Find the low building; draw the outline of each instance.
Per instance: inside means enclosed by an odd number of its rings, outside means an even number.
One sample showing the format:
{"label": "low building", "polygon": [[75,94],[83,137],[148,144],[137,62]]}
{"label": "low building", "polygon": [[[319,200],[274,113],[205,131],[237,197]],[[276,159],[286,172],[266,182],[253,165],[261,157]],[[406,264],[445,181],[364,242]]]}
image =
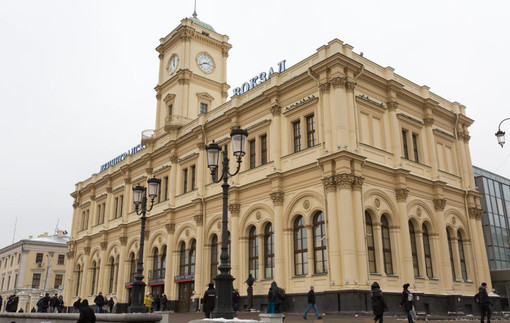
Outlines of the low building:
{"label": "low building", "polygon": [[53,235],[49,235],[45,233],[35,238],[30,237],[19,241],[0,250],[0,294],[4,300],[2,307],[4,311],[9,296],[14,295],[17,297],[17,309],[23,308],[24,312],[29,312],[32,308],[36,306],[37,301],[46,293],[63,295],[63,289],[66,261],[67,245],[69,238],[64,231],[59,230],[57,234]]}
{"label": "low building", "polygon": [[493,287],[496,293],[501,296],[501,301],[503,310],[509,311],[510,289],[510,179],[501,176],[480,168],[473,166],[475,180],[478,190],[484,195],[481,199],[481,205],[483,210],[482,223],[485,243]]}
{"label": "low building", "polygon": [[[390,67],[383,67],[354,52],[353,47],[335,38],[290,68],[282,61],[254,76],[247,75],[247,82],[235,88],[229,101],[226,79],[227,56],[231,47],[227,37],[194,16],[182,20],[180,25],[161,39],[157,50],[160,60],[155,128],[142,133],[142,144],[98,167],[99,171],[75,185],[73,220],[66,280],[66,304],[78,297],[92,299],[100,291],[116,300],[119,310],[130,302],[130,293],[140,249],[143,244],[144,281],[154,295],[167,294],[172,311],[192,311],[198,308],[198,300],[218,273],[222,220],[222,186],[213,181],[208,168],[205,147],[214,140],[222,147],[230,144],[230,130],[239,127],[248,130],[247,151],[240,165],[229,153],[231,171],[239,165],[241,171],[229,180],[229,248],[234,287],[246,296],[245,280],[252,274],[256,308],[263,309],[267,304],[267,292],[272,280],[285,289],[290,300],[287,311],[301,311],[305,305],[308,286],[314,285],[320,309],[325,311],[368,312],[370,285],[376,280],[391,300],[390,311],[399,311],[398,299],[404,283],[410,283],[418,297],[417,310],[424,313],[474,312],[473,297],[482,281],[491,282],[482,232],[480,196],[475,187],[469,147],[469,127],[473,123],[462,104],[450,101],[399,75]],[[133,203],[132,188],[154,177],[161,180],[160,191],[147,218],[144,244],[140,240],[140,219]]]}

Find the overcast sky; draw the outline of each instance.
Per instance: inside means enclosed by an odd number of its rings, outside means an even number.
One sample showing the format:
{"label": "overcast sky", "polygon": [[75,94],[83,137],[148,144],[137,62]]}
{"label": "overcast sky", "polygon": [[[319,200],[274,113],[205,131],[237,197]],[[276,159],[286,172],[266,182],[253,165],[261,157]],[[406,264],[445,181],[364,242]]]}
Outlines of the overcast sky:
{"label": "overcast sky", "polygon": [[[73,211],[71,194],[75,184],[98,172],[101,165],[140,143],[141,130],[154,129],[156,104],[154,87],[157,83],[159,59],[154,47],[185,18],[193,14],[193,0],[139,1],[118,0],[98,1],[0,0],[0,139],[1,147],[0,172],[2,183],[0,190],[0,248],[27,237],[45,232],[53,233],[56,227],[70,231]],[[467,107],[467,115],[476,121],[470,129],[473,164],[510,178],[510,143],[502,149],[494,136],[500,121],[510,116],[510,103],[504,96],[510,92],[510,35],[510,1],[359,1],[319,0],[313,1],[279,0],[236,1],[232,0],[197,0],[198,19],[212,25],[217,33],[229,35],[232,46],[228,60],[228,84],[234,88],[283,59],[287,59],[287,68],[315,53],[317,48],[336,38],[354,46],[354,51],[383,66],[391,66],[400,75],[420,85],[427,85],[435,93],[451,101],[457,101]],[[510,121],[502,125],[502,129],[510,132]],[[18,226],[14,235],[15,218]]]}

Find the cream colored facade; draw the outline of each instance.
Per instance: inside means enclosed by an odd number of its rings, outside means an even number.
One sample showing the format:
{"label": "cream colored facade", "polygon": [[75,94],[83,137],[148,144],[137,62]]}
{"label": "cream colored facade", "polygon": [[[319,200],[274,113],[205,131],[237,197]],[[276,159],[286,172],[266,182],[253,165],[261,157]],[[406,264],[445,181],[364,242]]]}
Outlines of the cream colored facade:
{"label": "cream colored facade", "polygon": [[[73,222],[65,288],[66,304],[77,296],[91,300],[98,291],[117,298],[117,302],[127,303],[132,259],[138,255],[140,223],[132,202],[132,187],[154,176],[163,180],[161,193],[147,219],[144,265],[146,283],[151,270],[164,266],[164,292],[178,307],[179,293],[186,293],[177,280],[193,279],[195,297],[202,295],[211,279],[212,254],[221,242],[221,185],[213,183],[207,167],[205,145],[214,140],[221,145],[230,143],[229,133],[232,127],[239,126],[248,130],[248,151],[241,166],[241,172],[230,180],[229,223],[232,274],[236,279],[233,285],[245,295],[245,281],[250,271],[257,274],[254,295],[265,295],[273,279],[285,288],[288,294],[307,293],[309,285],[314,285],[316,292],[367,291],[372,281],[378,281],[387,292],[399,292],[405,281],[425,295],[472,295],[482,281],[490,282],[480,220],[480,196],[475,188],[469,146],[469,127],[473,121],[465,115],[465,106],[445,99],[395,73],[392,67],[383,67],[353,52],[353,47],[335,38],[309,57],[243,93],[227,100],[226,66],[229,48],[228,37],[217,33],[196,18],[188,18],[161,41],[158,47],[160,61],[155,130],[142,133],[142,142],[147,148],[75,185]],[[193,269],[183,263],[186,254],[194,250],[194,275],[183,277]],[[207,54],[204,70],[198,65],[204,58]],[[236,164],[231,155],[231,169]],[[462,238],[459,248],[458,232]],[[325,224],[320,223],[322,213]]]}
{"label": "cream colored facade", "polygon": [[68,248],[67,243],[70,237],[65,235],[63,231],[59,231],[54,235],[42,234],[35,238],[24,239],[17,242],[0,250],[0,294],[3,298],[2,311],[5,311],[5,307],[9,296],[14,295],[18,296],[18,311],[21,307],[25,312],[29,312],[32,308],[36,306],[37,301],[46,293],[62,295],[66,265],[66,255]]}

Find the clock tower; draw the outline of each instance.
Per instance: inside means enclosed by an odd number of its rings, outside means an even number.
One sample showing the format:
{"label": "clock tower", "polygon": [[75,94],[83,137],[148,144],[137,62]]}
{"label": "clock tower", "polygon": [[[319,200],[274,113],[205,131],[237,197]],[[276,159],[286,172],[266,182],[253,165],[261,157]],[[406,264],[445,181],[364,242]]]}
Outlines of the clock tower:
{"label": "clock tower", "polygon": [[177,129],[195,119],[199,116],[224,103],[228,96],[227,92],[229,88],[226,82],[226,68],[228,53],[231,47],[228,41],[228,36],[219,34],[214,30],[212,26],[199,20],[195,12],[192,17],[183,19],[178,27],[165,37],[160,39],[160,44],[156,49],[159,53],[160,63],[158,84],[156,88],[157,96],[157,113],[155,129],[157,136],[167,132]]}

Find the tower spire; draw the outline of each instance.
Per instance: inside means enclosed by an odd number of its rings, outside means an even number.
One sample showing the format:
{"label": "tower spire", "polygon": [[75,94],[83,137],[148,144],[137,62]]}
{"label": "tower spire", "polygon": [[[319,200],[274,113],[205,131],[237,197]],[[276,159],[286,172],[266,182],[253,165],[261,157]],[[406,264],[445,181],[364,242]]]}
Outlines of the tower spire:
{"label": "tower spire", "polygon": [[194,2],[194,10],[193,17],[196,18],[197,17],[196,8],[196,0]]}

